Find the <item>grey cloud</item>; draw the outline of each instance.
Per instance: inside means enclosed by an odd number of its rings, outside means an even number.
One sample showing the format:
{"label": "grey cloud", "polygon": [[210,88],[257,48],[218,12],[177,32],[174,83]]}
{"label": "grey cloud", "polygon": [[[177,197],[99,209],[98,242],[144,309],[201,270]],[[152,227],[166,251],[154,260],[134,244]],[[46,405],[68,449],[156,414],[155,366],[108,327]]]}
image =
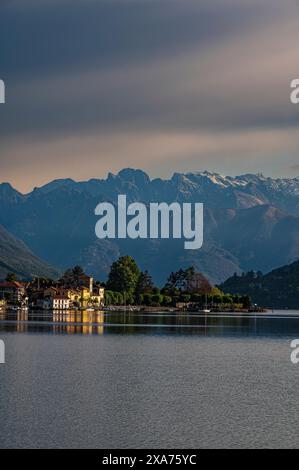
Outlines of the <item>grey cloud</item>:
{"label": "grey cloud", "polygon": [[[122,162],[126,167],[131,161],[136,167],[138,158],[155,174],[163,167],[164,174],[174,167],[192,169],[198,164],[233,173],[237,162],[241,171],[252,163],[259,171],[269,164],[271,151],[276,170],[288,167],[295,161],[296,145],[294,138],[299,116],[298,109],[289,102],[289,81],[298,74],[299,9],[293,1],[264,0],[142,1],[120,0],[111,2],[99,1],[27,1],[15,0],[1,4],[0,27],[0,69],[7,86],[7,103],[0,111],[1,167],[9,179],[18,171],[18,182],[23,174],[29,182],[32,164],[40,179],[46,181],[50,176],[76,176],[73,172],[87,179],[87,171],[106,171],[109,165],[115,170]],[[289,164],[278,163],[284,147]],[[91,165],[85,165],[87,157]]]}
{"label": "grey cloud", "polygon": [[296,75],[299,18],[290,14],[276,19],[273,23],[242,33],[238,40],[233,36],[223,41],[200,48],[195,46],[166,60],[162,57],[140,63],[120,64],[102,69],[92,65],[75,74],[66,71],[62,75],[34,80],[26,80],[7,91],[10,106],[6,108],[6,119],[1,127],[0,134],[7,138],[17,133],[61,134],[74,132],[122,130],[201,130],[236,130],[248,127],[281,128],[298,124],[298,109],[289,103],[289,79]]}
{"label": "grey cloud", "polygon": [[167,58],[172,55],[188,51],[188,47],[205,47],[233,35],[238,35],[253,24],[262,23],[276,14],[276,0],[272,0],[270,8],[267,1],[266,6],[255,1],[207,0],[199,2],[195,0],[150,1],[88,1],[84,0],[53,2],[42,0],[31,5],[27,1],[7,2],[1,7],[0,26],[2,41],[6,45],[1,52],[1,68],[12,83],[26,77],[41,77],[62,74],[66,71],[75,73],[91,65],[101,69],[115,65],[126,64],[136,61],[140,62],[161,57]]}

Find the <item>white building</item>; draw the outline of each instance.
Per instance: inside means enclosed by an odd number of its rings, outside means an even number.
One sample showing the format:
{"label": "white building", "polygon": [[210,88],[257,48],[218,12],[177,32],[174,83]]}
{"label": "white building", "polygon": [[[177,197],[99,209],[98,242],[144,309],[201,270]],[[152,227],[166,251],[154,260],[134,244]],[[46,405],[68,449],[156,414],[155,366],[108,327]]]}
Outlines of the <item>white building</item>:
{"label": "white building", "polygon": [[66,310],[70,308],[70,299],[66,297],[58,296],[55,297],[46,299],[38,299],[37,304],[38,307],[42,309],[49,310]]}
{"label": "white building", "polygon": [[58,297],[58,296],[51,299],[50,300],[51,307],[50,308],[54,310],[65,310],[70,308],[70,299],[67,297]]}

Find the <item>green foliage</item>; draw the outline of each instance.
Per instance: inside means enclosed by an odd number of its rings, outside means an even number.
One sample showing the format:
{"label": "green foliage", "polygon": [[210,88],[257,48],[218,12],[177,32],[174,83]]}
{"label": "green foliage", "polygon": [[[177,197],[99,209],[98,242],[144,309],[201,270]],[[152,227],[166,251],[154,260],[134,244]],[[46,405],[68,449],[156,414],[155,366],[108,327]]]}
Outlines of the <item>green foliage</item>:
{"label": "green foliage", "polygon": [[80,276],[84,275],[84,271],[82,267],[78,265],[77,265],[72,269],[72,273],[75,278],[79,278]]}
{"label": "green foliage", "polygon": [[171,306],[173,301],[171,296],[163,295],[163,299],[162,304],[164,306]]}
{"label": "green foliage", "polygon": [[195,303],[200,303],[202,300],[202,295],[197,293],[193,293],[192,295],[191,293],[191,301]]}
{"label": "green foliage", "polygon": [[9,282],[14,282],[18,280],[18,278],[16,274],[14,273],[8,273],[6,276],[6,281]]}
{"label": "green foliage", "polygon": [[160,294],[153,294],[151,300],[151,304],[155,306],[158,306],[162,304],[163,302],[163,296]]}
{"label": "green foliage", "polygon": [[143,294],[143,301],[144,305],[149,306],[153,305],[152,304],[152,295],[147,293],[145,294]]}
{"label": "green foliage", "polygon": [[244,308],[250,308],[251,304],[251,299],[249,295],[246,295],[241,297],[241,302]]}
{"label": "green foliage", "polygon": [[[178,303],[193,303],[197,305],[204,306],[206,301],[211,305],[228,308],[235,306],[237,308],[249,308],[251,304],[250,297],[246,294],[240,295],[237,293],[225,293],[217,287],[212,286],[206,278],[192,267],[190,267],[185,270],[181,269],[171,273],[165,286],[161,290],[153,284],[151,276],[147,271],[141,272],[133,258],[129,256],[123,256],[113,263],[106,286],[105,297],[105,301],[106,305],[115,305],[132,304],[149,306],[174,306]],[[254,275],[251,271],[249,276],[251,280]],[[239,278],[235,274],[234,279]]]}
{"label": "green foliage", "polygon": [[[152,278],[148,272],[149,271],[143,271],[145,272],[140,272],[135,291],[135,295],[140,295],[146,293],[153,293],[155,288],[156,289],[153,283]],[[155,292],[155,293],[159,293],[157,292]]]}
{"label": "green foliage", "polygon": [[165,290],[169,291],[167,292],[173,292],[176,288],[180,291],[184,290],[186,287],[186,281],[189,270],[187,269],[188,270],[179,269],[179,270],[175,272],[171,272],[170,276],[169,277],[165,286]]}
{"label": "green foliage", "polygon": [[71,269],[67,269],[63,275],[60,279],[59,282],[64,285],[78,287],[80,284],[81,280],[81,276],[85,274],[83,269],[81,266],[77,265],[75,267]]}
{"label": "green foliage", "polygon": [[53,279],[42,277],[38,277],[40,278],[35,278],[31,283],[31,288],[37,288],[44,289],[56,285],[56,283]]}
{"label": "green foliage", "polygon": [[119,292],[115,292],[107,290],[105,290],[105,305],[109,306],[110,305],[123,305],[124,301],[123,296],[123,294]]}
{"label": "green foliage", "polygon": [[187,303],[191,301],[191,295],[189,294],[185,294],[181,296],[181,302]]}
{"label": "green foliage", "polygon": [[140,275],[140,271],[135,261],[132,257],[128,256],[122,256],[116,261],[112,264],[107,283],[107,287],[109,290],[121,292],[125,293],[131,296],[133,296],[135,292],[138,282]]}
{"label": "green foliage", "polygon": [[230,304],[233,303],[233,300],[231,296],[229,295],[224,295],[222,299],[222,303],[226,304]]}
{"label": "green foliage", "polygon": [[166,284],[163,289],[164,292],[169,295],[177,295],[180,293],[184,293],[188,294],[195,293],[208,293],[212,291],[212,287],[208,280],[200,273],[195,271],[194,267],[190,267],[185,270],[181,269],[175,272],[172,272],[169,277]]}

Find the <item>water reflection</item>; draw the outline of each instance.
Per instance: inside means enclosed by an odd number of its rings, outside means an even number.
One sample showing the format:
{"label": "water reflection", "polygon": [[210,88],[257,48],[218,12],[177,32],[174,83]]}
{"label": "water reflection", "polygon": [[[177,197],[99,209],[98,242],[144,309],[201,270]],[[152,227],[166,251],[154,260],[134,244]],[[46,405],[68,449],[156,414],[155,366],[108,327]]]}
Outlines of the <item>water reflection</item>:
{"label": "water reflection", "polygon": [[250,336],[255,335],[280,336],[287,335],[299,337],[299,312],[275,312],[275,314],[265,314],[247,315],[220,313],[215,314],[183,313],[153,313],[119,312],[87,311],[22,311],[14,312],[4,311],[0,312],[0,331],[15,332],[41,332],[57,334],[79,334],[88,335],[117,334],[161,334],[210,335]]}

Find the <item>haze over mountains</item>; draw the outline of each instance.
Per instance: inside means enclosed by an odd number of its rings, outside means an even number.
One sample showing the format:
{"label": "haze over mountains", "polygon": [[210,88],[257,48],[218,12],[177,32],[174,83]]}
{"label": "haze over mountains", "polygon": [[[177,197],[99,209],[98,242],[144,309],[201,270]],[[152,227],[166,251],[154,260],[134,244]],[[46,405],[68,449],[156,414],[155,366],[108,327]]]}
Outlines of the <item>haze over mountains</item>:
{"label": "haze over mountains", "polygon": [[[135,258],[142,269],[148,269],[158,284],[164,283],[169,272],[192,264],[217,284],[235,273],[252,269],[265,272],[296,260],[299,256],[299,178],[289,179],[273,179],[258,175],[249,174],[235,177],[226,177],[210,172],[180,174],[176,172],[170,180],[152,179],[141,170],[125,169],[114,175],[110,173],[106,179],[92,179],[86,182],[76,182],[70,179],[56,180],[40,188],[36,188],[29,194],[23,195],[6,183],[0,185],[0,223],[12,234],[25,242],[33,253],[50,264],[62,269],[79,263],[90,273],[99,279],[104,280],[113,261],[122,254],[130,254]],[[199,251],[184,250],[183,240],[97,240],[94,229],[97,218],[94,214],[95,206],[102,201],[117,202],[117,194],[126,194],[128,202],[203,202],[205,211],[204,220],[204,245]]]}
{"label": "haze over mountains", "polygon": [[21,278],[30,278],[38,276],[55,277],[59,274],[58,270],[53,268],[45,262],[33,255],[26,245],[20,240],[14,237],[1,226],[0,227],[0,278],[5,278],[8,272],[17,274]]}

